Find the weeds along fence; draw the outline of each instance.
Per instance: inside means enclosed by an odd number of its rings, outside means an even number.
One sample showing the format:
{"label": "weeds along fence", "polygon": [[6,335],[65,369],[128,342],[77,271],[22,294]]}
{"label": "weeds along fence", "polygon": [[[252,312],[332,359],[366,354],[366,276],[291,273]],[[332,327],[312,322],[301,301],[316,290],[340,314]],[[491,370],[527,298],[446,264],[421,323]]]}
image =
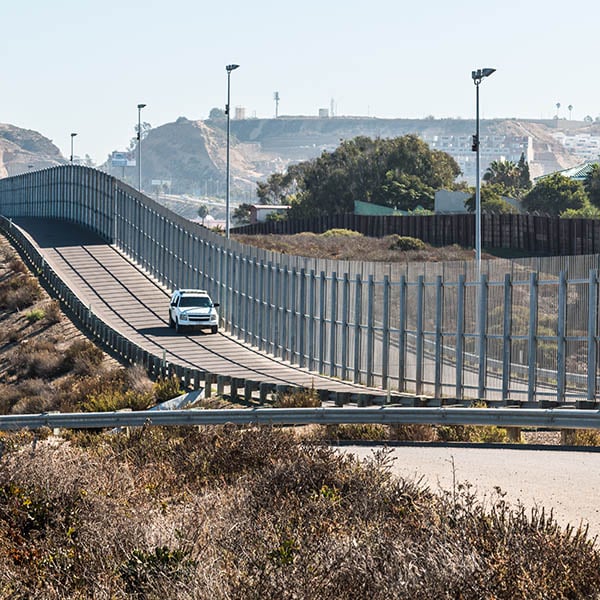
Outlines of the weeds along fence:
{"label": "weeds along fence", "polygon": [[[588,407],[598,404],[598,308],[600,259],[599,255],[484,261],[479,279],[471,262],[429,264],[389,264],[323,260],[284,256],[230,241],[182,218],[113,177],[86,167],[63,166],[0,180],[0,212],[9,219],[26,216],[73,221],[91,229],[111,243],[165,287],[202,287],[220,302],[223,322],[235,336],[265,352],[326,375],[376,387],[441,398],[478,398],[510,405],[529,407],[564,405]],[[83,305],[74,309],[80,318],[89,318]],[[75,295],[56,282],[61,296]],[[46,268],[40,255],[34,263],[42,272]],[[130,342],[121,339],[116,343],[127,346]],[[106,326],[95,322],[95,329]]]}

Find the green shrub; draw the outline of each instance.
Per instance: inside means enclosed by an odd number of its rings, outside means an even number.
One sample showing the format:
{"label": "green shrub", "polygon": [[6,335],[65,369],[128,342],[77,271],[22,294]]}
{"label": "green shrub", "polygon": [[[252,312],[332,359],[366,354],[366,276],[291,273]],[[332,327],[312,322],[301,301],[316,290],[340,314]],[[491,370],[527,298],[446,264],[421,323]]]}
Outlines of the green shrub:
{"label": "green shrub", "polygon": [[118,388],[109,388],[94,394],[90,395],[87,400],[83,403],[83,410],[87,412],[108,412],[126,409],[130,409],[135,411],[147,409],[152,403],[153,397],[149,394],[145,394],[137,392],[133,390],[122,390]]}
{"label": "green shrub", "polygon": [[181,388],[179,379],[174,374],[170,377],[161,377],[153,384],[153,393],[155,398],[158,403],[167,401],[183,394],[184,392]]}
{"label": "green shrub", "polygon": [[447,426],[437,426],[437,432],[439,440],[447,442],[461,442],[484,443],[504,443],[510,440],[506,429],[495,426],[477,426],[455,425],[449,425]]}
{"label": "green shrub", "polygon": [[124,581],[127,593],[139,598],[141,593],[146,587],[150,593],[154,589],[156,579],[177,580],[191,576],[196,563],[189,558],[189,552],[181,549],[172,550],[165,546],[160,546],[149,552],[137,549],[133,551],[128,559],[119,567],[119,573]]}
{"label": "green shrub", "polygon": [[568,440],[571,445],[582,446],[600,446],[600,431],[593,429],[581,429],[573,431]]}
{"label": "green shrub", "polygon": [[52,300],[44,305],[45,318],[48,323],[52,324],[60,322],[62,317],[62,314],[58,300]]}
{"label": "green shrub", "polygon": [[362,233],[352,230],[345,229],[339,228],[334,228],[324,232],[320,235],[325,238],[330,237],[363,237]]}
{"label": "green shrub", "polygon": [[423,250],[427,248],[426,244],[421,240],[416,238],[405,236],[393,235],[389,237],[389,250],[395,250],[404,251]]}
{"label": "green shrub", "polygon": [[321,407],[321,402],[318,393],[314,388],[304,390],[299,390],[282,394],[277,394],[273,406],[276,408],[302,408]]}
{"label": "green shrub", "polygon": [[21,310],[30,306],[42,298],[42,290],[36,278],[23,274],[17,277],[14,277],[4,282],[0,287],[0,308],[11,310]]}
{"label": "green shrub", "polygon": [[102,351],[90,341],[86,340],[77,340],[70,345],[65,352],[64,357],[64,368],[66,372],[71,371],[79,375],[88,375],[94,373],[103,361],[104,355]]}
{"label": "green shrub", "polygon": [[330,425],[326,426],[326,439],[335,440],[362,440],[381,441],[390,439],[390,427],[386,425],[376,424],[340,424],[338,425]]}
{"label": "green shrub", "polygon": [[29,324],[32,324],[43,319],[46,315],[44,310],[40,309],[33,309],[25,314],[25,318]]}

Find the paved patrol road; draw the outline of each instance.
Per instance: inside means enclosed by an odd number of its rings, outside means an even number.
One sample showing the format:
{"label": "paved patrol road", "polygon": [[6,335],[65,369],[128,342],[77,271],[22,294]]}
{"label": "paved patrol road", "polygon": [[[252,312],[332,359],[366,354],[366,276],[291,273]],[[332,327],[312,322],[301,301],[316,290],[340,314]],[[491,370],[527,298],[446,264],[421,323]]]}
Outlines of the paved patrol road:
{"label": "paved patrol road", "polygon": [[216,335],[196,331],[187,335],[175,333],[168,325],[168,292],[138,269],[114,248],[89,230],[65,221],[36,218],[14,218],[13,222],[28,234],[29,238],[42,252],[47,262],[95,314],[133,342],[160,357],[165,349],[168,362],[237,378],[339,391],[366,392],[367,388],[325,377],[264,354],[222,332]]}
{"label": "paved patrol road", "polygon": [[[561,526],[588,524],[590,537],[600,536],[600,452],[590,452],[561,449],[550,450],[517,448],[457,447],[409,446],[392,447],[394,460],[392,469],[394,473],[405,478],[417,480],[423,477],[423,482],[433,491],[453,489],[453,476],[457,483],[469,482],[479,498],[488,502],[494,497],[494,489],[497,485],[506,495],[505,500],[515,507],[519,501],[530,509],[536,506],[554,510],[554,515]],[[372,455],[372,447],[347,446],[340,449],[362,458]]]}

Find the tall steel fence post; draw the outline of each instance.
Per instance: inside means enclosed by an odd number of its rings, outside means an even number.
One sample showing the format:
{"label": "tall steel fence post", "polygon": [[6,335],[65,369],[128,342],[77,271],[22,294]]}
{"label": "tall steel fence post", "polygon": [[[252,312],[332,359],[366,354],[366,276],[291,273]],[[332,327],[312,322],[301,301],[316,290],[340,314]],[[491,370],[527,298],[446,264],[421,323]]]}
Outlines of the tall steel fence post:
{"label": "tall steel fence post", "polygon": [[436,278],[436,301],[435,324],[435,360],[434,371],[435,375],[434,380],[434,396],[438,399],[442,397],[443,357],[443,347],[442,342],[443,338],[442,334],[443,330],[443,313],[444,291],[442,276],[438,275]]}
{"label": "tall steel fence post", "polygon": [[566,341],[567,311],[568,285],[565,271],[561,271],[559,275],[558,319],[557,332],[557,402],[561,403],[565,401],[566,385]]}
{"label": "tall steel fence post", "polygon": [[479,346],[478,350],[479,354],[478,358],[479,362],[478,369],[478,399],[485,399],[486,393],[487,369],[487,317],[488,295],[488,281],[487,274],[483,273],[480,278],[479,285],[479,290],[478,323],[479,329],[478,334]]}
{"label": "tall steel fence post", "polygon": [[597,368],[598,340],[598,271],[594,269],[589,273],[588,314],[587,371],[588,376],[587,381],[587,400],[590,402],[595,402],[597,389],[597,379],[596,372]]}
{"label": "tall steel fence post", "polygon": [[512,279],[511,274],[507,273],[504,279],[504,307],[503,330],[503,351],[502,374],[502,400],[505,401],[509,398],[510,392],[511,366],[511,351],[512,329]]}
{"label": "tall steel fence post", "polygon": [[528,336],[528,403],[534,403],[536,396],[537,374],[537,335],[538,313],[538,277],[536,272],[531,272],[529,280],[529,313]]}
{"label": "tall steel fence post", "polygon": [[457,398],[462,398],[464,393],[464,386],[463,382],[464,372],[464,354],[465,332],[465,298],[466,294],[465,281],[465,276],[462,272],[458,277],[457,290],[457,304],[455,354],[455,394]]}

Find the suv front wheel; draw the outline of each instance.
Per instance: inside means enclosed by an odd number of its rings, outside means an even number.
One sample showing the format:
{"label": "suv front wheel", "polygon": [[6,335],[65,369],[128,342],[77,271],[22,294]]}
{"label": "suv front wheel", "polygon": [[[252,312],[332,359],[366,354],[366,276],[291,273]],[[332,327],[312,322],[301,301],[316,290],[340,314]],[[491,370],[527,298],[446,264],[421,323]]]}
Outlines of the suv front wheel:
{"label": "suv front wheel", "polygon": [[175,329],[177,333],[182,333],[184,328],[183,327],[179,322],[177,319],[175,322]]}

